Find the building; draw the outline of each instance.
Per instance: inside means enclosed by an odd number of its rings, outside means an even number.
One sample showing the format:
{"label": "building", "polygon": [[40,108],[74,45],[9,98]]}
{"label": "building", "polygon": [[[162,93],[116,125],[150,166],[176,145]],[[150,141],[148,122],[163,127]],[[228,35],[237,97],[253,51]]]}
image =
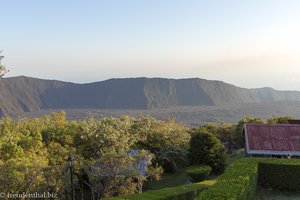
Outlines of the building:
{"label": "building", "polygon": [[300,124],[280,124],[272,125],[250,124],[245,124],[243,131],[245,135],[245,142],[246,154],[249,156],[254,156],[265,157],[271,156],[294,157],[300,157]]}
{"label": "building", "polygon": [[[147,170],[149,162],[152,160],[152,156],[149,151],[144,151],[145,154],[151,156],[139,157],[142,153],[142,150],[127,150],[126,154],[131,156],[134,160],[132,164],[130,166],[124,165],[126,166],[119,166],[118,172],[117,176],[130,177],[132,177],[138,175],[145,177],[147,176]],[[91,167],[90,172],[92,175],[99,176],[111,176],[115,173],[114,169],[111,168],[111,166],[105,163],[98,163],[100,162],[96,163]]]}

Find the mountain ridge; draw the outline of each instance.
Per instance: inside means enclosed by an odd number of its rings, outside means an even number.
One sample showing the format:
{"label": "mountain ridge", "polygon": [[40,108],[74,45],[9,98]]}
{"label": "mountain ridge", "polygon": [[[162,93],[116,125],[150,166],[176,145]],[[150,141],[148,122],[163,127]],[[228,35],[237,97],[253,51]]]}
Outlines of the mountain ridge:
{"label": "mountain ridge", "polygon": [[32,112],[44,109],[147,109],[164,108],[180,106],[217,106],[241,104],[254,103],[268,103],[284,101],[300,101],[300,91],[281,91],[268,87],[249,89],[239,87],[220,81],[197,78],[172,79],[162,78],[148,78],[144,77],[132,78],[114,78],[102,81],[87,83],[75,83],[56,80],[49,80],[34,78],[24,76],[3,78],[0,87],[0,115],[8,114],[12,112]]}

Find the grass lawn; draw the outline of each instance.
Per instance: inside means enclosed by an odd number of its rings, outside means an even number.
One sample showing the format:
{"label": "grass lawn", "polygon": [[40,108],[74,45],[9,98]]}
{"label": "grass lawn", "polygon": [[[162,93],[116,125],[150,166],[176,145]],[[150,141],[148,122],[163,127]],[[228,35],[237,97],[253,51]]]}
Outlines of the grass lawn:
{"label": "grass lawn", "polygon": [[156,200],[160,200],[165,199],[163,200],[178,199],[192,199],[196,197],[201,192],[214,185],[217,181],[215,180],[207,180],[201,182],[190,184],[186,184],[181,186],[175,187],[164,188],[159,190],[151,190],[144,192],[141,194],[131,194],[133,195],[114,197],[106,198],[104,199],[111,200],[150,200],[148,199]]}
{"label": "grass lawn", "polygon": [[255,198],[253,199],[260,200],[299,200],[300,198],[300,192],[281,191],[277,190],[269,189],[259,188],[258,187]]}
{"label": "grass lawn", "polygon": [[[145,190],[158,190],[164,188],[182,186],[180,185],[184,185],[187,180],[192,180],[192,178],[184,171],[186,170],[182,170],[173,174],[167,174],[163,175],[160,181],[156,182],[151,182],[147,183]],[[227,159],[226,164],[228,166],[238,159],[243,158],[245,154],[244,150],[239,150],[237,151],[236,151],[230,155],[229,155]],[[217,179],[217,177],[214,177],[212,176],[208,179]]]}
{"label": "grass lawn", "polygon": [[149,190],[156,190],[169,187],[174,187],[182,185],[184,185],[187,180],[191,180],[191,179],[184,170],[177,172],[173,174],[169,174],[163,175],[160,181],[156,182],[152,182],[148,183],[146,189]]}

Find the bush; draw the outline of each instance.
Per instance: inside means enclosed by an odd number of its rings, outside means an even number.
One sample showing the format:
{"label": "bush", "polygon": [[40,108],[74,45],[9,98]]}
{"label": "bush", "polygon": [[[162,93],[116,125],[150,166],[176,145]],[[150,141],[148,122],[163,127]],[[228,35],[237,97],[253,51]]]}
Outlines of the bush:
{"label": "bush", "polygon": [[206,165],[195,165],[197,166],[192,166],[186,169],[187,174],[192,177],[194,183],[195,182],[199,182],[204,180],[207,179],[211,171],[211,167]]}
{"label": "bush", "polygon": [[224,172],[226,164],[227,155],[225,147],[220,143],[222,142],[219,142],[215,144],[215,145],[211,150],[211,156],[207,164],[212,168],[212,172],[216,174],[220,174]]}
{"label": "bush", "polygon": [[282,190],[299,191],[300,189],[300,165],[291,165],[281,164],[263,163],[259,163],[258,172],[259,173],[258,184],[263,187],[268,188],[272,188]]}
{"label": "bush", "polygon": [[[299,159],[256,158],[244,158],[236,161],[231,165],[227,169],[224,174],[219,177],[218,183],[211,187],[207,190],[201,193],[195,200],[207,200],[230,199],[243,200],[252,199],[255,193],[257,184],[263,186],[274,187],[278,189],[295,190],[299,190],[300,182],[299,175],[300,163]],[[294,175],[296,177],[291,177]]]}
{"label": "bush", "polygon": [[246,199],[244,200],[251,198],[254,194],[256,189],[257,175],[257,163],[253,162],[249,162],[250,159],[242,159],[237,161],[230,166],[228,168],[223,175],[221,175],[217,184],[201,194],[196,200],[225,199],[235,199],[239,200]]}
{"label": "bush", "polygon": [[187,156],[188,152],[178,147],[170,147],[172,146],[165,148],[161,149],[158,155],[157,154],[157,159],[156,161],[159,165],[163,167],[165,173],[173,173],[177,171],[179,169],[181,169],[187,166]]}
{"label": "bush", "polygon": [[192,134],[191,140],[190,141],[189,158],[192,165],[208,165],[212,168],[212,172],[215,173],[219,173],[223,171],[225,167],[225,163],[227,155],[226,154],[226,150],[225,148],[220,141],[216,136],[201,129],[193,129],[191,134]]}

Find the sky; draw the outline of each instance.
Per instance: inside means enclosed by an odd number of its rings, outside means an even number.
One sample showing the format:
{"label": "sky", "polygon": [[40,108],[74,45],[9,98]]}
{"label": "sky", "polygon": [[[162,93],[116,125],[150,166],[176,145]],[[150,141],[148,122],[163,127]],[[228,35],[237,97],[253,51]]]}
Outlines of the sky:
{"label": "sky", "polygon": [[144,77],[187,78],[197,77],[212,80],[219,80],[246,88],[271,87],[281,90],[300,90],[300,1],[296,0],[144,0],[30,0],[23,1],[17,0],[0,0],[0,17],[1,21],[0,38],[0,49],[5,57],[3,62],[10,70],[7,77],[24,75],[37,78],[61,80],[82,83],[105,80],[111,78]]}

